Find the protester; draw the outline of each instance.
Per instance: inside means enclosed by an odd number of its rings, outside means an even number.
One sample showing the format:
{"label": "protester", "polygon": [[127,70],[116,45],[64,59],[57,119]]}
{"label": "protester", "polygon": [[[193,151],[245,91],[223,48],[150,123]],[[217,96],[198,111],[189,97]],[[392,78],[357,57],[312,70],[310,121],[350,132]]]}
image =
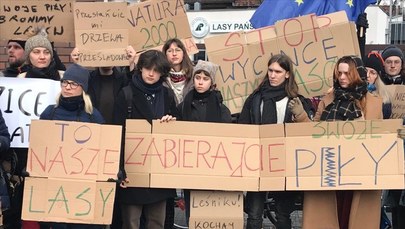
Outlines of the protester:
{"label": "protester", "polygon": [[[379,228],[381,202],[380,204],[381,191],[377,190],[357,191],[346,190],[344,191],[309,191],[305,192],[303,214],[303,227],[313,229],[336,228],[335,224],[341,229],[346,229]],[[338,60],[334,69],[333,78],[333,89],[326,94],[318,106],[314,121],[342,121],[359,120],[382,119],[382,99],[372,94],[367,92],[367,71],[364,67],[360,58],[355,56],[344,56]]]}
{"label": "protester", "polygon": [[383,60],[380,54],[376,52],[371,52],[366,56],[364,58],[364,65],[367,71],[367,84],[368,82],[367,88],[369,92],[378,96],[382,98],[383,102],[383,118],[388,119],[391,117],[392,109],[391,99],[385,84],[381,81],[381,75],[383,71]]}
{"label": "protester", "polygon": [[38,28],[33,32],[33,36],[27,39],[25,44],[24,55],[25,60],[27,64],[26,71],[18,75],[17,77],[22,78],[40,78],[56,80],[60,80],[63,76],[63,71],[58,71],[56,65],[55,61],[53,59],[54,54],[53,49],[51,43],[47,38],[47,34],[44,28]]}
{"label": "protester", "polygon": [[[230,111],[223,103],[221,92],[215,89],[215,75],[219,66],[210,62],[199,60],[193,71],[193,78],[194,88],[185,97],[182,103],[178,104],[179,115],[177,119],[185,121],[209,122],[226,123],[230,123],[232,120]],[[184,190],[184,197],[186,205],[186,217],[187,223],[189,222],[190,212],[190,190]]]}
{"label": "protester", "polygon": [[[6,214],[8,214],[3,211],[7,211],[10,206],[9,185],[8,177],[7,174],[10,166],[4,163],[7,163],[7,157],[8,157],[7,153],[10,146],[10,135],[8,131],[8,128],[2,115],[1,109],[0,112],[0,164],[0,193],[1,207],[2,215]],[[6,220],[3,225],[8,226],[8,222]]]}
{"label": "protester", "polygon": [[193,66],[192,62],[189,57],[186,49],[183,43],[177,38],[174,38],[167,41],[164,45],[162,51],[166,56],[171,65],[171,69],[169,75],[164,83],[164,85],[173,90],[174,94],[175,94],[176,104],[182,102],[186,94],[192,89],[193,83],[191,79],[192,78]]}
{"label": "protester", "polygon": [[[182,102],[187,93],[192,89],[193,85],[193,81],[191,80],[193,71],[193,64],[182,41],[176,38],[171,39],[167,40],[162,49],[162,51],[171,65],[171,69],[169,75],[164,82],[164,86],[168,87],[174,92],[175,96],[175,100],[177,105]],[[170,198],[167,202],[165,229],[172,229],[174,222],[174,198]]]}
{"label": "protester", "polygon": [[[159,119],[162,121],[170,121],[175,119],[171,114],[176,115],[176,104],[172,91],[163,86],[163,82],[168,75],[170,70],[170,65],[163,53],[156,50],[150,50],[141,54],[137,63],[135,73],[130,83],[119,92],[118,97],[114,106],[113,123],[125,126],[125,122],[126,118],[135,119],[143,119],[151,123],[153,119]],[[164,227],[166,208],[166,199],[175,197],[175,189],[139,188],[127,187],[126,185],[129,181],[126,175],[124,165],[124,153],[125,143],[123,140],[120,165],[121,183],[121,188],[117,189],[118,200],[121,205],[121,209],[124,229],[138,229],[140,224],[140,218],[143,211],[145,219],[145,228],[150,229],[163,229]],[[124,139],[125,133],[122,134]]]}
{"label": "protester", "polygon": [[384,61],[384,73],[383,73],[381,78],[385,84],[389,85],[392,84],[400,84],[404,85],[405,83],[405,73],[404,54],[401,49],[395,46],[391,45],[384,49],[381,54]]}
{"label": "protester", "polygon": [[[71,121],[97,123],[102,124],[104,120],[99,111],[93,106],[90,98],[87,93],[89,84],[88,85],[89,75],[88,70],[77,64],[72,64],[65,72],[63,80],[61,80],[61,92],[57,99],[56,105],[50,105],[44,110],[40,116],[40,119],[47,120],[58,120]],[[50,223],[52,229],[102,229],[106,226],[100,225],[65,223]]]}
{"label": "protester", "polygon": [[[313,114],[310,100],[306,99],[302,96],[298,94],[298,86],[295,80],[294,70],[291,59],[285,55],[279,54],[274,56],[267,62],[268,70],[266,75],[261,83],[258,87],[246,100],[244,104],[238,122],[244,124],[269,124],[299,122],[309,122]],[[276,227],[282,229],[291,227],[290,213],[294,211],[294,205],[298,192],[292,192],[287,191],[283,192],[276,192],[272,193],[276,202],[276,215],[277,223]],[[246,198],[247,212],[248,216],[247,221],[247,229],[258,229],[262,228],[264,204],[266,196],[266,192],[247,192]]]}
{"label": "protester", "polygon": [[24,68],[25,59],[24,50],[25,44],[25,40],[15,39],[10,39],[6,47],[8,56],[8,66],[3,72],[5,77],[15,77],[19,74],[25,71]]}

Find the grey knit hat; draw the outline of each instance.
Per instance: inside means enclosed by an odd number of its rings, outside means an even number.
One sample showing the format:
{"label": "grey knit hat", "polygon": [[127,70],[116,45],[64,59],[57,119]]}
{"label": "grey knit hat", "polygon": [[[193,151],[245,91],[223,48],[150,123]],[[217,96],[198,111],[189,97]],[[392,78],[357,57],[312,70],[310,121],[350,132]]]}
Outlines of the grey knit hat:
{"label": "grey knit hat", "polygon": [[211,62],[200,60],[199,59],[196,65],[193,69],[193,77],[194,77],[196,73],[202,70],[209,74],[210,77],[212,81],[212,84],[215,84],[215,75],[218,69],[219,69],[219,65],[217,65]]}
{"label": "grey knit hat", "polygon": [[25,49],[25,56],[26,60],[30,65],[29,55],[34,48],[40,47],[45,48],[49,51],[51,55],[51,60],[53,57],[53,51],[52,46],[50,42],[47,38],[47,34],[45,28],[37,28],[33,31],[35,35],[31,37],[25,42],[25,46],[24,51]]}
{"label": "grey knit hat", "polygon": [[71,65],[70,65],[64,73],[62,80],[70,80],[75,82],[81,85],[84,91],[87,92],[88,90],[88,83],[90,75],[88,70],[85,68],[75,63]]}

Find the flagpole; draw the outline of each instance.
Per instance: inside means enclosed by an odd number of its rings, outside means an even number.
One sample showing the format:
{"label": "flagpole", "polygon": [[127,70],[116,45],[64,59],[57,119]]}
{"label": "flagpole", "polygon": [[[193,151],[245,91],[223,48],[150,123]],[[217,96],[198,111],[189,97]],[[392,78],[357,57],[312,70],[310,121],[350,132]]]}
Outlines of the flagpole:
{"label": "flagpole", "polygon": [[392,6],[393,4],[393,0],[390,0],[389,14],[388,29],[388,39],[387,44],[391,44],[391,32],[392,16],[392,10],[393,10]]}

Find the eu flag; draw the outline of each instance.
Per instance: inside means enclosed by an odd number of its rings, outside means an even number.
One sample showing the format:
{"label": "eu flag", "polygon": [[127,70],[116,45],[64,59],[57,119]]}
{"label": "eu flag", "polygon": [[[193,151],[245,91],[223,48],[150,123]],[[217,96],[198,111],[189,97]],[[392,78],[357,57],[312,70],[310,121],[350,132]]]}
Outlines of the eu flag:
{"label": "eu flag", "polygon": [[263,2],[255,12],[250,21],[254,28],[259,28],[275,24],[276,21],[314,13],[318,16],[335,12],[345,10],[350,21],[356,21],[359,14],[363,13],[366,7],[370,4],[375,4],[377,0],[264,0]]}

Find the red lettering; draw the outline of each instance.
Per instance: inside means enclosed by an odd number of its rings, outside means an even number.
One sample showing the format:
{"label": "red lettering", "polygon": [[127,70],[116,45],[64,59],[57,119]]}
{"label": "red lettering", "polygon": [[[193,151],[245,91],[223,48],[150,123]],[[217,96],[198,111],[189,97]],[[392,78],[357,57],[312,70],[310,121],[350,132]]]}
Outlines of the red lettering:
{"label": "red lettering", "polygon": [[[108,166],[105,166],[109,164],[112,165],[118,162],[112,161],[108,161],[108,154],[112,153],[115,154],[119,154],[119,151],[118,150],[114,150],[106,149],[104,155],[103,170],[103,174],[110,175],[117,175],[113,172],[110,173],[106,172],[106,168],[108,168]],[[114,154],[113,156],[115,156]]]}
{"label": "red lettering", "polygon": [[243,44],[239,43],[233,43],[235,44],[228,43],[233,36],[238,36],[238,38],[240,38],[240,34],[236,32],[235,33],[231,33],[227,40],[226,41],[224,45],[224,46],[229,47],[235,46],[236,47],[240,47],[241,51],[240,50],[240,55],[234,58],[223,58],[224,61],[233,61],[237,60],[243,55],[244,51],[244,49]]}
{"label": "red lettering", "polygon": [[34,156],[37,160],[36,160],[44,173],[46,169],[47,156],[48,152],[48,147],[45,147],[45,152],[44,154],[42,153],[45,157],[45,159],[44,157],[41,163],[41,161],[37,154],[35,153],[34,149],[30,148],[30,157],[29,166],[30,164],[29,170],[33,170],[33,160]]}
{"label": "red lettering", "polygon": [[[98,166],[94,166],[94,168],[92,165],[95,160],[96,159],[98,155],[100,150],[98,149],[90,149],[88,150],[96,152],[94,154],[94,155],[91,160],[87,169],[85,173],[85,175],[97,175],[97,170]],[[94,169],[95,167],[96,171],[92,173],[89,172],[89,171],[92,167]]]}
{"label": "red lettering", "polygon": [[[292,18],[293,19],[288,19],[284,24],[283,30],[284,38],[287,44],[293,47],[296,46],[300,45],[303,41],[303,33],[302,24],[298,19]],[[294,43],[288,41],[287,36],[288,38],[290,34],[286,34],[287,31],[292,31],[292,33],[290,33],[295,35],[297,32],[291,29],[292,28],[287,29],[288,24],[293,23],[293,22],[297,22],[300,29],[300,32],[299,32],[301,36],[298,42],[294,44]],[[292,25],[293,27],[297,25]],[[296,36],[291,36],[294,37]]]}
{"label": "red lettering", "polygon": [[70,173],[71,175],[74,174],[80,174],[83,170],[83,166],[84,168],[82,160],[77,157],[76,158],[76,154],[79,154],[83,148],[80,148],[79,150],[74,153],[71,157],[71,158],[75,159],[80,163],[81,167],[80,171],[77,172],[73,171]]}
{"label": "red lettering", "polygon": [[[285,169],[273,169],[272,166],[272,162],[274,161],[278,162],[280,158],[276,157],[272,157],[272,148],[275,147],[284,147],[284,144],[278,143],[280,144],[269,144],[268,147],[268,153],[267,151],[269,158],[269,171],[272,172],[278,172],[285,171]],[[274,150],[277,152],[284,152],[283,148],[282,150]],[[284,168],[283,164],[284,165],[283,162],[277,164],[281,164]]]}
{"label": "red lettering", "polygon": [[[173,140],[169,139],[165,139],[164,140],[163,139],[165,148],[164,153],[164,168],[168,168],[172,167],[177,164],[177,159],[176,152],[174,150],[176,147],[176,142]],[[174,159],[172,164],[169,167],[167,160],[167,159],[169,156],[168,154],[169,152],[173,155]],[[171,143],[170,147],[169,144],[169,143]]]}
{"label": "red lettering", "polygon": [[[144,138],[126,138],[126,142],[125,157],[126,157],[125,164],[127,165],[131,164],[136,165],[144,165],[140,162],[132,162],[130,161],[132,157],[136,152],[135,152],[141,144],[143,142]],[[127,150],[127,147],[131,146],[133,144],[128,144],[133,141],[136,141],[139,140],[138,145],[137,143],[134,149],[133,149],[129,155],[127,155],[127,152],[129,152],[129,150]]]}
{"label": "red lettering", "polygon": [[[222,143],[223,142],[220,142],[217,149],[215,156],[211,156],[214,158],[213,166],[212,166],[214,169],[216,162],[216,160],[219,159],[224,159],[227,163],[230,170],[232,170],[232,166],[229,161],[229,159],[226,152],[224,147]],[[218,153],[222,152],[223,154],[222,156]]]}
{"label": "red lettering", "polygon": [[[59,149],[57,153],[53,159],[54,160],[50,160],[51,165],[50,166],[48,172],[48,173],[50,172],[52,168],[55,163],[61,163],[65,172],[66,175],[67,173],[67,172],[63,156],[62,151],[62,147],[59,147]],[[60,160],[57,160],[58,156],[60,156]]]}
{"label": "red lettering", "polygon": [[182,151],[183,157],[183,167],[186,168],[193,168],[193,166],[191,165],[186,165],[186,160],[187,156],[185,155],[189,154],[193,154],[193,151],[190,151],[186,150],[186,147],[187,143],[193,143],[196,141],[192,140],[184,140],[183,143],[183,153]]}
{"label": "red lettering", "polygon": [[[246,150],[244,156],[244,160],[246,168],[250,171],[257,171],[263,168],[263,166],[261,158],[262,146],[259,144],[251,144],[253,145],[249,145]],[[257,166],[257,168],[256,168],[249,166],[248,161],[249,158],[260,158],[260,160],[259,161],[255,160],[255,164],[252,166]],[[249,150],[252,149],[253,149],[253,154],[256,153],[258,153],[258,155],[248,156]],[[256,148],[257,146],[257,150],[255,150]]]}
{"label": "red lettering", "polygon": [[144,157],[142,165],[145,165],[145,163],[148,157],[158,156],[162,166],[164,166],[164,161],[162,159],[161,154],[159,154],[158,150],[155,144],[155,138],[152,138],[152,140],[149,145],[145,154],[142,154]]}
{"label": "red lettering", "polygon": [[[197,144],[197,168],[200,168],[200,157],[202,157],[205,162],[205,164],[209,167],[207,168],[212,168],[207,159],[205,155],[209,153],[211,149],[211,146],[209,142],[208,141],[200,140],[199,140]],[[208,147],[204,152],[204,149],[203,145],[204,145]]]}

